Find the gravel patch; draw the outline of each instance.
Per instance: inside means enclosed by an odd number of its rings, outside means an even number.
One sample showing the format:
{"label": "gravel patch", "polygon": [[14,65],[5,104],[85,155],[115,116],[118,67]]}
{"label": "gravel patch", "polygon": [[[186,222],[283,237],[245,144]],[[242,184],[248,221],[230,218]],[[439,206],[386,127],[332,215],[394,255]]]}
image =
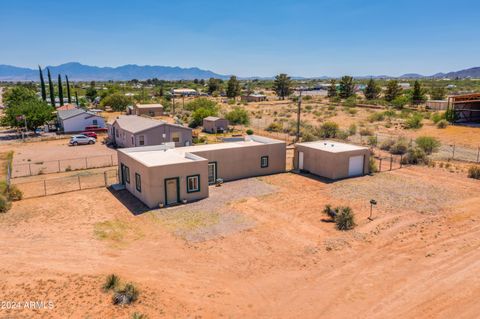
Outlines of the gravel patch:
{"label": "gravel patch", "polygon": [[255,220],[233,209],[231,203],[243,200],[252,197],[259,197],[274,193],[278,188],[264,182],[259,178],[250,178],[226,183],[219,187],[211,186],[209,190],[210,196],[203,200],[185,205],[154,211],[152,214],[157,221],[172,232],[176,236],[190,242],[200,242],[222,237],[227,235],[252,228],[255,224]]}

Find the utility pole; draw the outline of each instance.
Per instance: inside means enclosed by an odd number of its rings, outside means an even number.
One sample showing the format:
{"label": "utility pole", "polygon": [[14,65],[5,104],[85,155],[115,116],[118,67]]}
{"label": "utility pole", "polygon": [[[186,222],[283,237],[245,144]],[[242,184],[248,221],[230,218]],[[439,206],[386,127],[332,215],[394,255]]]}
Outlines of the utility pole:
{"label": "utility pole", "polygon": [[301,112],[302,94],[302,90],[300,87],[300,92],[298,101],[297,118],[297,123],[296,138],[296,142],[298,143],[300,139],[300,124]]}

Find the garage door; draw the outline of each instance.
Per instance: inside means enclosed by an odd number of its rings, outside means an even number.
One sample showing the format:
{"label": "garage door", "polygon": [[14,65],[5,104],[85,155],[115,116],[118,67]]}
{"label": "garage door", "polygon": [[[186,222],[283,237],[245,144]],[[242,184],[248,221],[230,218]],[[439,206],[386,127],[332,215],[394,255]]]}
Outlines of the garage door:
{"label": "garage door", "polygon": [[358,156],[353,156],[349,158],[349,171],[348,175],[349,177],[354,176],[358,176],[363,175],[364,162],[364,158],[363,154]]}

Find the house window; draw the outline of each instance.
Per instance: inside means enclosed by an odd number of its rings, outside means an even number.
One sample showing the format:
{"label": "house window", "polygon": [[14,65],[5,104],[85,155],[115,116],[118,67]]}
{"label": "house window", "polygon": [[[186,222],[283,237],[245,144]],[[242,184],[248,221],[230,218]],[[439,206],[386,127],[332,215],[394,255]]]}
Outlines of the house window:
{"label": "house window", "polygon": [[261,159],[261,168],[267,168],[269,165],[269,157],[267,156],[262,156]]}
{"label": "house window", "polygon": [[187,176],[187,193],[198,192],[200,191],[200,175],[195,175],[191,176]]}
{"label": "house window", "polygon": [[179,143],[180,141],[180,133],[176,132],[175,132],[173,133],[172,134],[172,142]]}
{"label": "house window", "polygon": [[129,167],[124,165],[124,178],[127,183],[130,183],[130,180]]}
{"label": "house window", "polygon": [[93,125],[97,126],[98,124],[98,120],[97,119],[93,119]]}
{"label": "house window", "polygon": [[141,192],[141,178],[140,174],[136,173],[135,174],[135,178],[136,190],[139,192]]}
{"label": "house window", "polygon": [[140,135],[139,138],[139,145],[141,146],[145,145],[145,137],[144,135]]}

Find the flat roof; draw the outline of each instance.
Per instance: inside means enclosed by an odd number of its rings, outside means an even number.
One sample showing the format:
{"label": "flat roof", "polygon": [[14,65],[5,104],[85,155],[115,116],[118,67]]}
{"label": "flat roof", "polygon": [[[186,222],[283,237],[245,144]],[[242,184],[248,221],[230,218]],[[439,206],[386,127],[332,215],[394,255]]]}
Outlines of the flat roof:
{"label": "flat roof", "polygon": [[367,147],[359,146],[351,144],[344,143],[328,140],[321,140],[319,141],[299,143],[295,144],[298,145],[329,152],[334,153],[346,152],[350,151],[361,150],[367,150],[368,148]]}
{"label": "flat roof", "polygon": [[136,104],[135,106],[138,108],[163,108],[163,106],[164,105],[156,103],[158,104]]}
{"label": "flat roof", "polygon": [[213,144],[208,144],[175,148],[167,145],[162,145],[138,147],[130,148],[118,149],[118,151],[123,153],[135,160],[142,163],[146,166],[152,167],[173,164],[193,162],[200,160],[205,160],[205,158],[195,155],[195,153],[200,152],[216,150],[250,147],[259,145],[283,143],[285,142],[262,137],[250,136],[249,140],[233,142],[228,142]]}

